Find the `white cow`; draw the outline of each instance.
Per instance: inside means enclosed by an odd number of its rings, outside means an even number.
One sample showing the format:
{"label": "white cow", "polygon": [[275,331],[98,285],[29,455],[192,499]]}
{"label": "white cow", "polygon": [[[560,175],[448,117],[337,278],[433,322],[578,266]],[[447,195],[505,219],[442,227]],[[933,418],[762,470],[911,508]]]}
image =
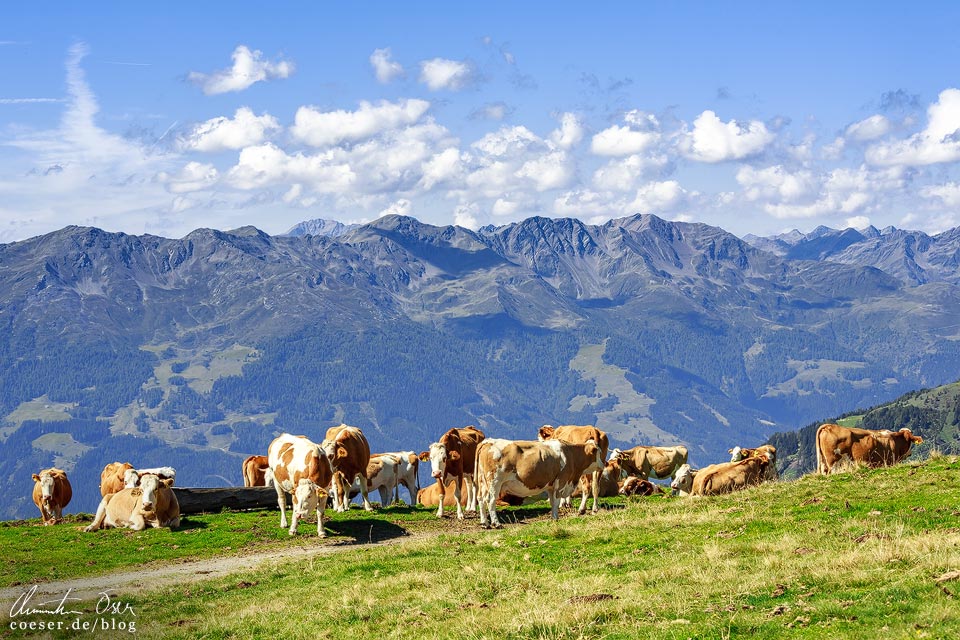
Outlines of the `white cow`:
{"label": "white cow", "polygon": [[[420,460],[417,454],[413,451],[401,451],[397,452],[390,452],[377,455],[389,455],[397,458],[399,464],[398,471],[398,483],[406,487],[410,495],[410,506],[415,505],[420,488],[419,477],[419,466]],[[396,499],[399,502],[399,493],[397,490]]]}
{"label": "white cow", "polygon": [[268,463],[273,476],[281,515],[280,524],[281,528],[287,528],[285,493],[291,494],[293,506],[292,519],[289,530],[291,536],[296,535],[299,518],[307,516],[315,508],[317,516],[317,533],[321,538],[326,536],[323,526],[323,516],[328,496],[327,489],[330,485],[333,474],[333,468],[319,446],[304,436],[294,436],[283,432],[270,445],[268,451]]}
{"label": "white cow", "polygon": [[[161,479],[169,479],[175,482],[176,471],[173,467],[166,466],[162,467],[145,469],[127,469],[124,473],[124,484],[125,488],[133,488],[139,486],[141,476],[148,474],[156,475]],[[171,481],[171,486],[174,484]]]}

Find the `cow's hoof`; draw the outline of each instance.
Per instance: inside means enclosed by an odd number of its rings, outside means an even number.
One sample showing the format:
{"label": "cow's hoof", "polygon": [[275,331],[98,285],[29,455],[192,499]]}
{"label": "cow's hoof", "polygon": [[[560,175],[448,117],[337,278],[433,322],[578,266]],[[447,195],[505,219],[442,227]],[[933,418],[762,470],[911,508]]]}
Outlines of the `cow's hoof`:
{"label": "cow's hoof", "polygon": [[96,529],[91,525],[92,526],[88,526],[83,529],[84,532],[92,532]]}

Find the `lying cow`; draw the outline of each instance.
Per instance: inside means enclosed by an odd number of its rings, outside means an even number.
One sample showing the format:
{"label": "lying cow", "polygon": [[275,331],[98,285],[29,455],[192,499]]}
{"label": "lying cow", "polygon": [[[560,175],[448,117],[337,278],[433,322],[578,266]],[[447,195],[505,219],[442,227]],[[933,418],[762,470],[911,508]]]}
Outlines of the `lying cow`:
{"label": "lying cow", "polygon": [[683,464],[677,471],[671,484],[671,488],[675,494],[682,496],[687,496],[691,495],[694,480],[699,470],[694,469],[688,464]]}
{"label": "lying cow", "polygon": [[501,527],[496,512],[496,498],[504,491],[517,496],[526,497],[546,492],[550,501],[552,518],[557,521],[559,500],[572,494],[585,471],[593,466],[603,467],[603,457],[596,443],[572,444],[560,440],[536,441],[510,441],[492,438],[481,443],[477,450],[477,476],[478,504],[481,526]]}
{"label": "lying cow", "polygon": [[737,462],[729,462],[710,465],[700,470],[693,479],[691,494],[702,496],[717,495],[734,492],[763,482],[766,469],[770,462],[766,455],[761,454],[757,456],[744,459]]}
{"label": "lying cow", "polygon": [[269,460],[267,456],[259,455],[251,455],[244,460],[242,464],[242,473],[245,487],[251,487],[270,486],[272,483],[272,476],[269,466]]}
{"label": "lying cow", "polygon": [[100,492],[102,497],[119,491],[125,488],[125,475],[126,471],[134,468],[129,462],[114,462],[106,465],[101,473]]}
{"label": "lying cow", "polygon": [[125,488],[118,492],[105,496],[98,507],[94,520],[84,531],[90,532],[101,529],[127,527],[134,530],[142,530],[149,526],[155,528],[168,527],[175,528],[180,526],[180,511],[177,499],[171,488],[173,484],[173,479],[161,479],[152,473],[140,476],[138,488]]}
{"label": "lying cow", "polygon": [[325,438],[320,447],[327,457],[334,472],[332,485],[333,503],[336,511],[343,512],[349,510],[349,490],[355,479],[359,481],[360,492],[362,496],[364,510],[373,511],[368,496],[367,468],[370,460],[369,444],[359,428],[342,424],[327,430]]}
{"label": "lying cow", "polygon": [[874,468],[896,464],[908,456],[912,445],[923,443],[923,437],[913,435],[911,429],[903,428],[896,432],[888,430],[877,431],[855,428],[849,428],[834,424],[824,424],[818,428],[815,442],[818,473],[829,474],[838,462],[845,459]]}
{"label": "lying cow", "polygon": [[[420,490],[417,496],[417,502],[426,507],[434,507],[439,506],[439,490],[437,484],[433,484]],[[446,484],[444,496],[444,506],[451,507],[455,506],[455,502],[456,498],[454,493],[456,478],[450,478]],[[497,506],[519,506],[523,504],[524,498],[506,493],[502,493],[497,500]],[[467,497],[467,493],[461,490],[461,506],[465,505]]]}
{"label": "lying cow", "polygon": [[62,510],[70,501],[72,497],[72,488],[65,472],[57,468],[49,468],[31,476],[35,483],[32,494],[33,501],[40,511],[42,521],[44,525],[53,525],[62,521]]}
{"label": "lying cow", "polygon": [[431,477],[437,480],[439,499],[437,517],[443,517],[445,500],[445,485],[449,476],[457,479],[454,490],[458,519],[464,519],[464,509],[461,503],[461,486],[467,489],[466,511],[473,511],[476,506],[476,488],[473,479],[475,465],[477,446],[485,437],[484,433],[472,426],[461,428],[452,428],[443,435],[438,442],[430,444],[429,451],[420,454],[420,460],[431,462]]}
{"label": "lying cow", "polygon": [[684,446],[661,447],[651,446],[637,446],[627,450],[614,449],[612,457],[618,459],[626,473],[638,476],[643,479],[649,479],[651,473],[655,478],[662,479],[674,476],[676,472],[682,465],[687,463],[688,451]]}
{"label": "lying cow", "polygon": [[764,481],[775,481],[779,479],[776,463],[776,447],[770,444],[766,444],[756,448],[744,448],[737,446],[727,452],[731,454],[731,462],[736,462],[743,459],[751,457],[756,457],[761,454],[766,455],[769,459],[770,463],[767,468],[765,474]]}
{"label": "lying cow", "polygon": [[[538,440],[543,441],[551,439],[560,440],[574,444],[583,444],[592,440],[599,448],[601,452],[601,463],[587,468],[581,481],[584,486],[590,486],[593,498],[592,512],[596,513],[599,509],[599,482],[600,476],[604,469],[603,462],[607,456],[609,444],[607,436],[604,432],[591,425],[580,426],[576,425],[569,425],[554,427],[550,425],[543,425],[538,432]],[[584,488],[578,513],[582,515],[586,512],[587,492]],[[570,497],[564,499],[569,507]]]}
{"label": "lying cow", "polygon": [[618,495],[627,496],[649,496],[663,494],[666,493],[661,487],[645,479],[640,478],[637,476],[628,476],[623,482]]}
{"label": "lying cow", "polygon": [[173,486],[176,474],[176,470],[168,466],[163,467],[142,469],[127,469],[124,475],[124,488],[133,488],[139,486],[141,477],[145,475],[156,475],[162,480],[169,479],[171,482],[170,486]]}
{"label": "lying cow", "polygon": [[289,535],[296,535],[299,518],[308,516],[312,510],[316,510],[317,518],[317,533],[321,538],[326,536],[323,526],[323,515],[326,507],[328,494],[326,488],[330,485],[333,475],[333,468],[328,459],[319,446],[304,436],[294,436],[284,432],[271,442],[268,449],[268,461],[270,470],[273,476],[281,515],[280,528],[287,528],[286,507],[286,492],[292,495],[292,521],[289,528]]}

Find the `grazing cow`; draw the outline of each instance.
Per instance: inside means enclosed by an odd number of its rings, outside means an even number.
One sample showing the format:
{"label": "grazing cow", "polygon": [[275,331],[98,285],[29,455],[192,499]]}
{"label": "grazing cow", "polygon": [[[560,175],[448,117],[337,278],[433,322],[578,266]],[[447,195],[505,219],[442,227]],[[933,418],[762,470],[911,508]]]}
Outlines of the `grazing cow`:
{"label": "grazing cow", "polygon": [[817,471],[822,474],[829,474],[840,460],[845,458],[857,463],[861,463],[873,468],[892,465],[898,463],[910,454],[911,445],[923,443],[923,437],[913,435],[911,429],[905,428],[898,431],[882,430],[877,431],[855,428],[849,428],[834,424],[824,424],[819,427],[816,434]]}
{"label": "grazing cow", "polygon": [[478,504],[481,526],[501,527],[496,512],[496,498],[504,491],[522,497],[537,495],[545,491],[550,501],[552,518],[557,521],[559,499],[570,495],[579,483],[581,477],[589,467],[603,465],[603,457],[596,443],[571,444],[562,440],[532,441],[510,441],[492,438],[481,443],[477,450],[477,476]]}
{"label": "grazing cow", "polygon": [[770,463],[766,455],[762,454],[758,456],[744,459],[737,462],[729,462],[710,465],[700,470],[694,477],[691,494],[705,496],[729,493],[763,482],[766,468]]}
{"label": "grazing cow", "polygon": [[101,473],[100,492],[102,497],[112,493],[115,493],[125,488],[125,475],[126,471],[134,467],[129,463],[114,462],[106,465]]}
{"label": "grazing cow", "polygon": [[125,488],[118,492],[106,496],[102,499],[93,522],[84,530],[89,532],[101,529],[127,527],[134,530],[142,530],[149,526],[155,528],[168,527],[175,528],[180,526],[180,511],[178,501],[172,489],[173,479],[162,479],[152,474],[141,475],[139,487]]}
{"label": "grazing cow", "polygon": [[281,516],[280,528],[287,528],[285,493],[292,494],[292,522],[289,529],[289,535],[294,536],[297,532],[298,519],[309,515],[310,511],[317,510],[317,535],[324,538],[323,517],[328,495],[326,489],[330,485],[334,471],[328,459],[319,446],[304,436],[294,436],[284,432],[271,442],[268,449],[268,462],[277,495]]}
{"label": "grazing cow", "polygon": [[133,488],[139,486],[141,476],[150,474],[158,476],[161,480],[168,479],[175,482],[176,471],[174,468],[168,466],[148,469],[127,469],[124,475],[124,488]]}
{"label": "grazing cow", "polygon": [[370,459],[369,444],[359,428],[342,424],[328,429],[325,438],[320,447],[327,457],[334,472],[332,488],[334,508],[340,513],[349,510],[349,490],[355,479],[359,479],[360,490],[363,500],[364,510],[372,511],[373,507],[369,504],[368,493],[367,469]]}
{"label": "grazing cow", "polygon": [[620,495],[627,496],[649,496],[657,494],[664,494],[665,492],[661,487],[647,480],[634,476],[629,476],[624,480],[619,492]]}
{"label": "grazing cow", "polygon": [[[592,512],[596,513],[599,509],[599,479],[604,469],[603,462],[607,457],[609,442],[606,434],[592,425],[581,426],[569,425],[554,427],[550,425],[543,425],[538,432],[538,440],[543,441],[550,439],[562,440],[574,444],[583,444],[591,440],[601,449],[601,464],[597,467],[589,467],[581,481],[585,488],[582,492],[582,498],[578,513],[582,515],[586,512],[587,494],[586,487],[590,486],[593,498]],[[564,498],[569,502],[570,498]]]}
{"label": "grazing cow", "polygon": [[43,525],[52,525],[62,521],[62,510],[70,501],[72,497],[72,488],[65,472],[57,468],[49,468],[32,475],[35,484],[32,495],[34,503],[40,511]]}
{"label": "grazing cow", "polygon": [[[417,502],[427,507],[439,506],[439,490],[437,484],[432,484],[418,491]],[[502,493],[497,501],[497,506],[519,506],[523,504],[525,498],[507,493]],[[447,508],[455,506],[454,484],[457,479],[450,477],[445,486],[444,504]],[[466,492],[461,490],[461,505],[465,505],[466,501]]]}
{"label": "grazing cow", "polygon": [[259,455],[251,455],[244,460],[242,464],[242,473],[245,487],[252,487],[269,486],[272,482],[272,476],[269,466],[269,460],[267,456]]}
{"label": "grazing cow", "polygon": [[[413,505],[417,503],[417,497],[420,490],[419,477],[419,466],[420,460],[417,454],[413,451],[401,451],[399,452],[390,452],[382,455],[391,455],[398,459],[399,463],[398,472],[398,479],[399,483],[407,488],[410,496],[410,504]],[[397,499],[399,502],[399,492],[397,492]]]}
{"label": "grazing cow", "polygon": [[688,454],[687,448],[683,446],[662,447],[650,446],[637,446],[627,450],[614,449],[612,457],[620,460],[624,470],[629,474],[638,476],[647,480],[652,473],[655,478],[662,479],[673,476],[678,468],[686,463]]}
{"label": "grazing cow", "polygon": [[671,488],[675,494],[682,496],[687,496],[691,495],[694,479],[699,471],[691,468],[690,464],[683,464],[677,471],[671,484]]}
{"label": "grazing cow", "polygon": [[731,462],[735,462],[750,457],[755,457],[761,454],[766,455],[769,459],[770,463],[767,467],[764,479],[766,481],[775,481],[779,479],[778,472],[776,466],[776,447],[768,443],[756,448],[744,448],[737,446],[727,452],[731,454]]}
{"label": "grazing cow", "polygon": [[439,499],[437,517],[443,517],[445,498],[445,484],[448,477],[458,478],[454,489],[458,520],[464,518],[464,509],[461,505],[461,487],[465,486],[467,490],[466,511],[473,511],[476,507],[476,488],[473,478],[475,467],[477,445],[484,440],[485,434],[472,426],[461,428],[452,428],[441,437],[439,441],[430,445],[429,451],[420,454],[420,460],[431,462],[431,477],[437,480]]}
{"label": "grazing cow", "polygon": [[[392,454],[372,454],[367,467],[366,472],[368,492],[378,490],[381,500],[381,505],[385,507],[399,499],[398,494],[398,480],[400,460]],[[355,479],[349,491],[349,500],[353,498],[360,493],[359,479]]]}

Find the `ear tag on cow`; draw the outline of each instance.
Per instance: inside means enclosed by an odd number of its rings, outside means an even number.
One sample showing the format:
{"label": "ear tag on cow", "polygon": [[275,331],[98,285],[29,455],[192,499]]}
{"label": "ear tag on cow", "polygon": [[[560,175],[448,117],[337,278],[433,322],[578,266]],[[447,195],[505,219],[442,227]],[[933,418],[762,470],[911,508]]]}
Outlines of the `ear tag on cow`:
{"label": "ear tag on cow", "polygon": [[142,494],[142,490],[138,487],[137,488],[133,488],[131,491],[131,495],[135,496],[139,496]]}

